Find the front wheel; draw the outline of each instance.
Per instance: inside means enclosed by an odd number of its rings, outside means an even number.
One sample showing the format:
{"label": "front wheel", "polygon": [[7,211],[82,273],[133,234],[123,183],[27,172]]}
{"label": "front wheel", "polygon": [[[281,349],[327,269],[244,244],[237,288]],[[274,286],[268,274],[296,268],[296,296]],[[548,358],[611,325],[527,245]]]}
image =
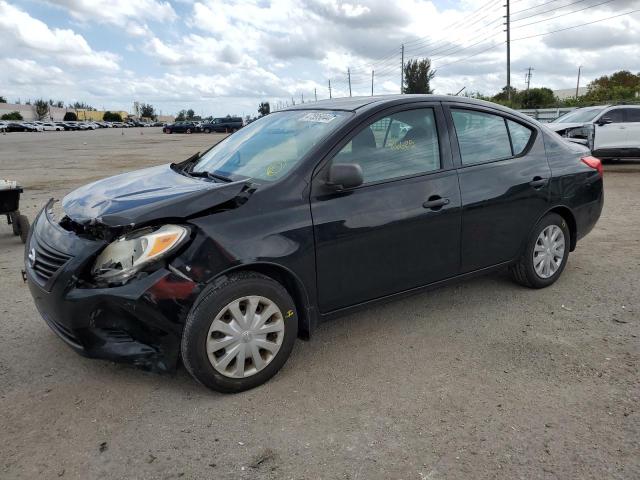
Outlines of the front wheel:
{"label": "front wheel", "polygon": [[549,213],[540,220],[529,239],[524,253],[517,263],[511,267],[512,276],[517,283],[532,288],[543,288],[552,284],[559,278],[567,263],[570,245],[570,233],[567,223],[559,214]]}
{"label": "front wheel", "polygon": [[253,388],[267,381],[280,370],[291,353],[297,334],[297,316],[294,302],[284,287],[273,279],[255,272],[239,272],[222,278],[204,290],[189,314],[185,325],[181,346],[183,362],[190,374],[203,385],[220,392],[238,392]]}

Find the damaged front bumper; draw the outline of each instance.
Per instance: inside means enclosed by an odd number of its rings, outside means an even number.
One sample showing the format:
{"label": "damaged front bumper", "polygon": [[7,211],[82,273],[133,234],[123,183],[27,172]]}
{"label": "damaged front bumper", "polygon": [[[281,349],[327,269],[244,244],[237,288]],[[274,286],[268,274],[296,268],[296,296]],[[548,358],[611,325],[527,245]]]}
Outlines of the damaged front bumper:
{"label": "damaged front bumper", "polygon": [[119,287],[95,288],[79,280],[106,243],[102,241],[83,238],[63,228],[53,220],[45,207],[36,220],[27,243],[25,265],[27,282],[38,311],[52,330],[75,351],[87,357],[130,363],[149,370],[166,371],[174,369],[180,354],[180,342],[186,317],[201,289],[201,285],[173,272],[169,268],[161,267],[145,276],[140,276]]}

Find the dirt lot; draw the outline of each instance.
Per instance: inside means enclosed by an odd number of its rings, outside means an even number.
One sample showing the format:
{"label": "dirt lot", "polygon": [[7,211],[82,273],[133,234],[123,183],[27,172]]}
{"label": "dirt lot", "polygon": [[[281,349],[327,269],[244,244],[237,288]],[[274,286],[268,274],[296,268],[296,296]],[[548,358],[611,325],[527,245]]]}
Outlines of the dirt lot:
{"label": "dirt lot", "polygon": [[[640,479],[639,339],[640,329],[640,163],[606,167],[606,206],[599,224],[571,256],[562,278],[552,287],[538,292],[518,287],[503,274],[477,279],[369,310],[322,325],[310,342],[299,342],[285,368],[265,386],[237,395],[220,395],[203,389],[181,369],[174,375],[155,375],[112,363],[81,358],[64,345],[40,319],[19,274],[24,247],[3,223],[0,229],[0,479],[66,478],[157,479],[171,478],[376,479]],[[53,133],[0,135],[0,176],[16,179],[26,187],[22,210],[31,217],[50,196],[59,197],[87,181],[144,166],[181,160],[222,137],[215,135],[162,135],[157,128]]]}

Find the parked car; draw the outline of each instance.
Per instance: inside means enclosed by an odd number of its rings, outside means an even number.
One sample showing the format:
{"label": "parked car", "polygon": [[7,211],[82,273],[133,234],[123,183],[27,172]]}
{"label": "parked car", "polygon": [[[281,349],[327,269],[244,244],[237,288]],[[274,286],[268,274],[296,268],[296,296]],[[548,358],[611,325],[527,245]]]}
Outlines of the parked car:
{"label": "parked car", "polygon": [[25,122],[8,122],[5,128],[5,132],[34,132],[38,131],[36,127]]}
{"label": "parked car", "polygon": [[309,338],[321,320],[448,282],[509,267],[515,281],[530,288],[550,287],[560,276],[576,243],[594,227],[603,206],[602,164],[583,147],[564,141],[546,127],[513,110],[477,100],[429,94],[337,99],[302,105],[265,116],[204,152],[182,162],[153,167],[101,180],[73,191],[62,200],[63,213],[54,217],[52,200],[40,212],[31,231],[25,258],[27,282],[39,311],[52,330],[71,347],[86,356],[129,362],[155,370],[171,370],[181,356],[186,369],[205,386],[224,392],[238,392],[266,382],[283,366],[298,336]]}
{"label": "parked car", "polygon": [[201,129],[204,133],[217,132],[228,132],[232,133],[238,130],[244,126],[244,123],[242,119],[238,117],[227,117],[225,118],[215,118],[210,122],[206,122],[202,124]]}
{"label": "parked car", "polygon": [[0,121],[0,132],[5,132],[8,124],[8,122],[4,121]]}
{"label": "parked car", "polygon": [[28,131],[33,131],[40,132],[44,131],[43,127],[33,122],[27,122],[25,121],[20,123],[31,129]]}
{"label": "parked car", "polygon": [[176,122],[163,128],[163,132],[168,134],[177,133],[185,133],[189,134],[198,132],[201,130],[196,123],[188,121],[181,122]]}
{"label": "parked car", "polygon": [[574,142],[584,144],[592,150],[593,155],[599,158],[608,159],[630,157],[640,157],[640,105],[601,105],[603,106],[586,107],[577,109],[562,116],[548,124],[549,128],[561,135]]}
{"label": "parked car", "polygon": [[61,126],[60,126],[53,122],[39,122],[43,129],[43,130],[48,131],[60,131],[65,129]]}
{"label": "parked car", "polygon": [[72,131],[79,130],[79,128],[75,122],[56,122],[56,126],[62,127],[63,130],[68,131]]}

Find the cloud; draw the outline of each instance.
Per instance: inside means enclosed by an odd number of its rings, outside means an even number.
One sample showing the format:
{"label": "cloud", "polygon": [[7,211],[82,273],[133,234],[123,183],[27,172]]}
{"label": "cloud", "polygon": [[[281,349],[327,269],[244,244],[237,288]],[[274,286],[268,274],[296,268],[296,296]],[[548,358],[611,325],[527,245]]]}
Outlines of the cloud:
{"label": "cloud", "polygon": [[0,1],[0,41],[5,51],[10,51],[14,48],[20,51],[26,51],[42,57],[53,57],[65,64],[76,67],[89,67],[102,70],[115,71],[119,69],[117,56],[109,52],[99,52],[93,50],[82,36],[69,29],[50,28],[43,22],[32,17],[27,13],[11,5],[4,1]]}
{"label": "cloud", "polygon": [[[375,72],[375,93],[397,93],[400,86],[400,45],[405,43],[405,59],[431,57],[437,73],[432,85],[438,93],[454,92],[463,87],[490,95],[505,86],[506,74],[502,2],[487,5],[486,0],[465,0],[461,2],[436,2],[429,0],[182,0],[172,4],[165,0],[42,0],[68,12],[67,24],[87,27],[87,38],[108,41],[115,53],[93,50],[83,36],[68,28],[58,28],[30,16],[35,10],[10,6],[7,0],[0,0],[0,41],[13,58],[27,63],[13,65],[26,92],[38,82],[37,67],[53,75],[69,69],[82,69],[82,75],[70,74],[55,91],[68,92],[82,100],[130,105],[133,100],[151,101],[169,108],[224,108],[231,114],[240,105],[254,105],[255,101],[312,98],[316,88],[320,99],[328,96],[327,82],[330,78],[334,97],[349,94],[346,69],[350,69],[353,95],[370,94],[372,68]],[[640,13],[547,36],[527,38],[512,43],[512,86],[524,88],[524,69],[534,67],[532,85],[565,88],[574,84],[578,65],[583,65],[584,82],[624,67],[637,72],[637,39],[640,35]],[[621,0],[555,19],[551,18],[582,6],[551,6],[535,9],[541,0],[519,0],[512,8],[516,18],[533,17],[513,24],[512,38],[526,37],[587,22],[637,8],[640,0]],[[101,32],[103,25],[114,25],[136,39]],[[0,86],[15,85],[6,75]],[[529,26],[523,25],[540,19],[545,21]]]}
{"label": "cloud", "polygon": [[44,85],[52,85],[56,86],[63,85],[72,85],[73,83],[63,70],[54,66],[43,66],[32,60],[25,60],[13,58],[4,58],[0,60],[0,71],[5,72],[11,72],[7,77],[7,83],[20,86],[29,85],[41,86]]}
{"label": "cloud", "polygon": [[84,22],[90,22],[107,23],[118,26],[128,25],[130,20],[141,21],[144,25],[147,21],[168,22],[176,19],[177,15],[170,3],[156,0],[46,0],[53,5],[66,8],[73,17]]}

